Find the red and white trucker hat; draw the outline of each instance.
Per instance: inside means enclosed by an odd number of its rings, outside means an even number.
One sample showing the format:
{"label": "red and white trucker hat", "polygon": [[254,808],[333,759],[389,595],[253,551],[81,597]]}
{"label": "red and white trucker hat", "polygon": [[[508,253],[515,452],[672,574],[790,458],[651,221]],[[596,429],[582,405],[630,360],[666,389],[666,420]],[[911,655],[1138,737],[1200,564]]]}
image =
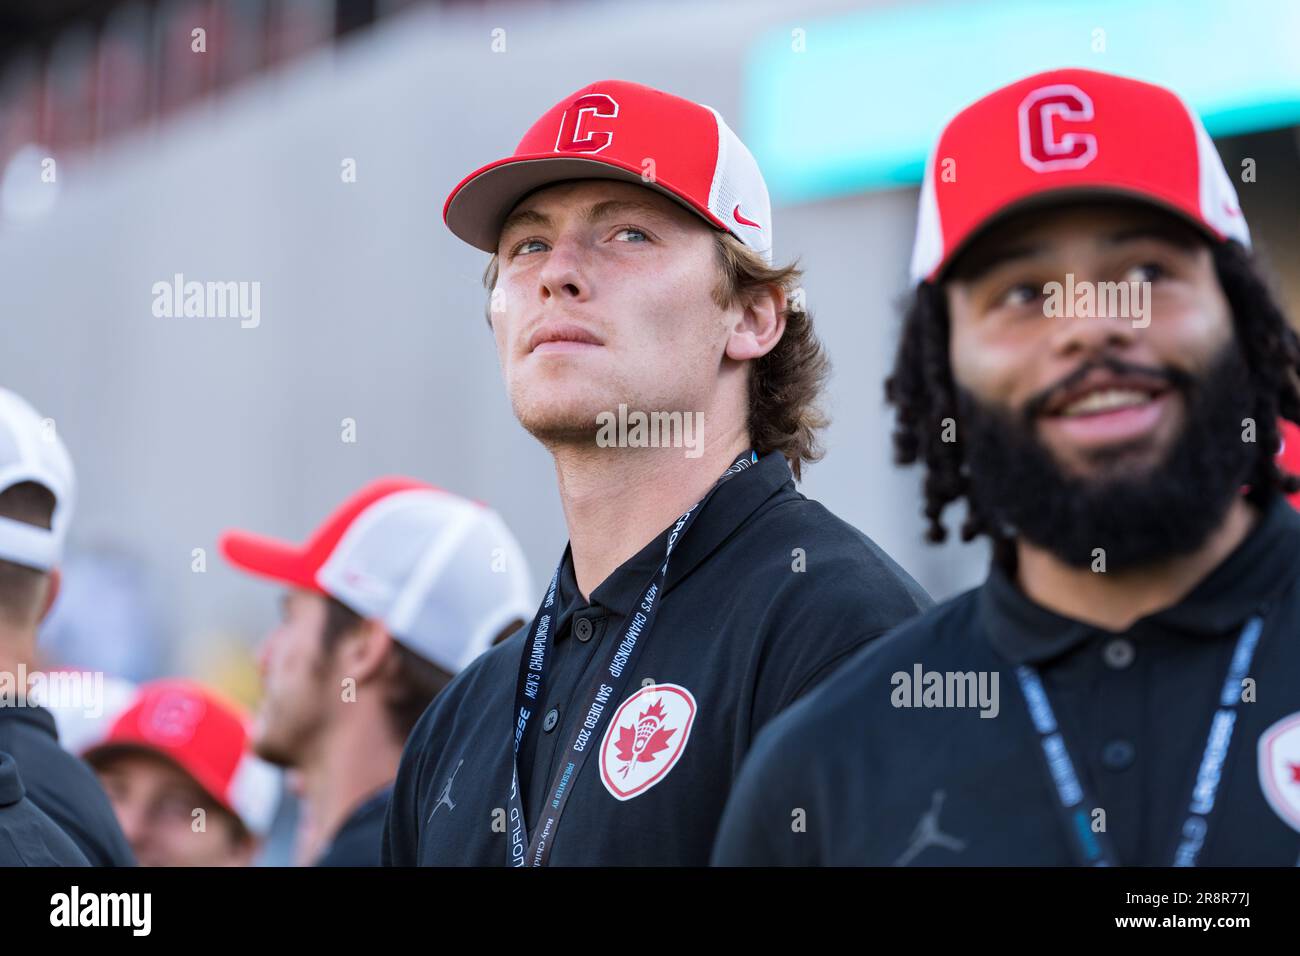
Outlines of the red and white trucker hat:
{"label": "red and white trucker hat", "polygon": [[527,564],[520,545],[496,513],[484,505],[409,478],[393,477],[371,482],[337,508],[302,546],[242,531],[227,531],[220,539],[221,551],[235,566],[282,583],[331,596],[365,618],[382,621],[390,634],[407,648],[449,672],[456,674],[488,647],[503,628],[515,619],[530,620],[535,609]]}
{"label": "red and white trucker hat", "polygon": [[1236,240],[1249,248],[1250,236],[1232,183],[1215,147],[1196,114],[1171,91],[1140,81],[1085,69],[1062,69],[1035,75],[999,89],[958,113],[944,129],[925,169],[911,269],[912,283],[932,282],[977,233],[1013,211],[1033,203],[1098,194],[1139,199],[1177,214],[1217,241]]}
{"label": "red and white trucker hat", "polygon": [[82,756],[95,767],[119,753],[143,750],[162,756],[177,765],[219,804],[234,814],[250,832],[258,836],[267,835],[280,797],[281,772],[252,753],[247,718],[238,706],[198,683],[177,679],[164,679],[140,685],[132,702],[113,720],[106,733],[85,749]]}
{"label": "red and white trucker hat", "polygon": [[42,571],[48,571],[59,563],[72,513],[75,493],[75,477],[70,457],[51,420],[42,418],[26,401],[11,391],[0,388],[0,493],[20,483],[32,482],[47,488],[55,497],[51,528],[47,529],[0,515],[0,559]]}
{"label": "red and white trucker hat", "polygon": [[772,245],[771,209],[767,188],[755,159],[715,109],[646,86],[626,81],[608,80],[588,85],[558,102],[525,133],[513,155],[477,169],[453,189],[444,206],[444,221],[455,235],[479,249],[495,253],[503,221],[518,202],[534,189],[561,181],[599,178],[627,181],[655,189],[692,210],[718,229],[726,230],[770,262]]}

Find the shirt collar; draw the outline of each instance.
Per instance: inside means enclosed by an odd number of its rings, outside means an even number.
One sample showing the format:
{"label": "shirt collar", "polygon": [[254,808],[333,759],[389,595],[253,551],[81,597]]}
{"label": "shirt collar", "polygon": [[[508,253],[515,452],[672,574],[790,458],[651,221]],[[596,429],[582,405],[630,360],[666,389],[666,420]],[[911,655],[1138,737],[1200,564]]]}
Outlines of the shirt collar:
{"label": "shirt collar", "polygon": [[[1136,621],[1130,631],[1147,624],[1196,637],[1216,637],[1235,629],[1252,615],[1266,610],[1300,574],[1300,517],[1283,496],[1275,495],[1265,506],[1254,528],[1232,553],[1192,589],[1180,602]],[[1013,664],[1038,663],[1060,655],[1103,629],[1053,612],[1028,598],[1004,569],[995,563],[978,596],[978,612],[988,638],[999,654]]]}
{"label": "shirt collar", "polygon": [[[774,452],[761,457],[758,462],[724,482],[695,519],[686,535],[674,547],[664,588],[665,595],[724,542],[756,509],[784,487],[794,488],[788,463],[780,453]],[[631,612],[649,581],[663,561],[671,524],[611,574],[591,594],[591,605],[598,605],[624,618]],[[564,633],[564,624],[574,611],[587,607],[576,584],[570,549],[566,547],[557,584],[557,603],[561,610],[556,625],[560,634]]]}

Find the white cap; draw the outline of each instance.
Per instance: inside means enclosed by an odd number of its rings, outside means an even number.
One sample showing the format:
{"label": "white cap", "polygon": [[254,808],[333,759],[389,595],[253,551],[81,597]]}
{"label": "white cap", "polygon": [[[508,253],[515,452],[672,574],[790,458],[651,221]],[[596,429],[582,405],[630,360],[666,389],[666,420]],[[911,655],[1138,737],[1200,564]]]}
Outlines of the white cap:
{"label": "white cap", "polygon": [[71,459],[56,430],[53,419],[43,419],[23,398],[0,387],[0,492],[25,482],[34,482],[48,489],[56,499],[50,530],[0,515],[0,559],[47,572],[59,563],[74,504],[75,480]]}
{"label": "white cap", "polygon": [[530,619],[535,609],[529,572],[521,547],[497,514],[486,506],[411,479],[389,478],[372,482],[339,507],[302,546],[242,531],[227,531],[219,542],[224,555],[236,566],[280,582],[331,596],[365,618],[382,621],[391,635],[409,649],[451,673],[457,673],[491,645],[500,632],[513,621]]}

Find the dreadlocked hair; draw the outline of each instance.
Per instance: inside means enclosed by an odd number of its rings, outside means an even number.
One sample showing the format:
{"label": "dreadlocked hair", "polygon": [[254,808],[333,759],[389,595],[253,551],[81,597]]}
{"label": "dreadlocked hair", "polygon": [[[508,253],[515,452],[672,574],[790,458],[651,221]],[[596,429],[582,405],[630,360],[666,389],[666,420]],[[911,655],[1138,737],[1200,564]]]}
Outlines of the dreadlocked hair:
{"label": "dreadlocked hair", "polygon": [[[923,463],[926,468],[923,490],[928,542],[941,543],[948,537],[942,514],[949,504],[966,498],[967,517],[959,532],[964,543],[982,534],[992,538],[996,551],[1002,551],[1011,543],[969,496],[969,475],[960,444],[943,437],[957,422],[957,395],[949,358],[950,321],[945,294],[937,284],[922,283],[905,306],[901,335],[892,372],[885,382],[886,401],[895,407],[894,451],[897,464]],[[1217,276],[1231,310],[1237,342],[1246,363],[1255,393],[1254,410],[1257,456],[1249,478],[1247,499],[1260,506],[1277,493],[1291,494],[1300,489],[1300,478],[1278,468],[1275,456],[1280,446],[1279,417],[1300,425],[1300,340],[1251,254],[1237,242],[1214,243],[1212,253]]]}

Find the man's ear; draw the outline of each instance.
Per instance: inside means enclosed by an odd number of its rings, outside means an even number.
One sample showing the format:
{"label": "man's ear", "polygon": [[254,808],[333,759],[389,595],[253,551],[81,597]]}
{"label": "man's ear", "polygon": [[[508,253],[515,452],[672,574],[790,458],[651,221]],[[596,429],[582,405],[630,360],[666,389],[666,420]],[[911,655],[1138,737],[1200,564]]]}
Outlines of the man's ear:
{"label": "man's ear", "polygon": [[367,618],[343,638],[339,646],[339,661],[346,674],[360,684],[372,679],[383,672],[394,642],[382,621]]}
{"label": "man's ear", "polygon": [[785,330],[786,294],[777,286],[769,286],[754,293],[742,302],[728,339],[725,353],[727,358],[737,361],[757,359],[768,353],[778,344]]}
{"label": "man's ear", "polygon": [[61,589],[61,569],[55,566],[46,575],[47,582],[45,595],[42,600],[39,619],[43,621],[49,613]]}

